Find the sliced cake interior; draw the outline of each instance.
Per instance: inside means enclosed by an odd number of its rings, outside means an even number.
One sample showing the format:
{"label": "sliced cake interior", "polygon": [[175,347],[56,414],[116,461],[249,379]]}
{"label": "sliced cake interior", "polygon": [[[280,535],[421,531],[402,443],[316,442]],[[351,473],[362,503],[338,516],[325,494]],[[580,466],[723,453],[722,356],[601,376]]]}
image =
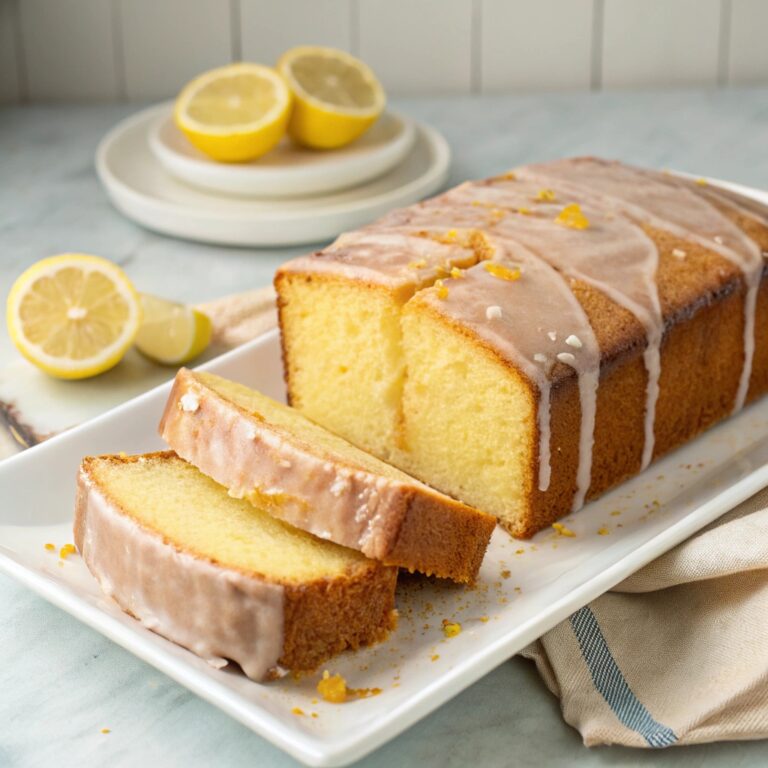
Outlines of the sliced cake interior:
{"label": "sliced cake interior", "polygon": [[367,559],[359,553],[319,539],[291,527],[248,502],[227,496],[227,491],[171,452],[133,457],[111,456],[85,459],[81,468],[75,524],[76,543],[86,563],[105,589],[121,606],[152,629],[207,658],[221,657],[239,662],[248,676],[262,678],[281,668],[311,670],[336,653],[381,639],[392,626],[396,570]]}
{"label": "sliced cake interior", "polygon": [[[440,302],[426,292],[408,304],[402,318],[408,374],[404,394],[404,450],[399,451],[397,461],[418,477],[428,478],[435,487],[497,516],[508,529],[515,530],[517,514],[524,509],[534,481],[531,468],[536,466],[536,395],[529,381],[463,327],[435,311]],[[432,396],[440,392],[439,402]]]}
{"label": "sliced cake interior", "polygon": [[[396,439],[404,371],[400,351],[401,337],[399,317],[402,300],[397,293],[383,286],[373,286],[365,290],[355,282],[315,276],[296,274],[284,280],[281,290],[280,310],[283,324],[287,328],[292,348],[288,361],[290,379],[296,383],[292,404],[311,418],[322,418],[325,426],[383,457],[387,456]],[[317,342],[318,322],[324,327],[322,347]],[[305,311],[311,304],[312,313]]]}
{"label": "sliced cake interior", "polygon": [[[455,243],[442,243],[426,237],[392,233],[382,236],[362,232],[344,235],[326,252],[295,260],[277,273],[278,306],[282,332],[284,358],[292,405],[337,434],[387,460],[400,440],[402,392],[405,377],[400,320],[401,308],[416,291],[477,260],[474,249]],[[363,265],[372,261],[389,266],[386,275],[376,269],[366,270]],[[327,271],[324,254],[330,256]]]}

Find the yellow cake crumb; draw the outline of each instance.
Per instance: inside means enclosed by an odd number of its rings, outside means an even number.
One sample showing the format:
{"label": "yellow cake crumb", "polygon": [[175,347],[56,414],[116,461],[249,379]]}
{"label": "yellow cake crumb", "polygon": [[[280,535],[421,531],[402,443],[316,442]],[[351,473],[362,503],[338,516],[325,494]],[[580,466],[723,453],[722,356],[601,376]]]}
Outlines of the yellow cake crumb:
{"label": "yellow cake crumb", "polygon": [[443,619],[442,624],[443,632],[446,638],[452,638],[458,635],[462,631],[462,627],[460,623],[456,622],[452,622],[447,619]]}
{"label": "yellow cake crumb", "polygon": [[706,186],[708,185],[708,181],[704,178],[697,178],[695,182],[698,185],[702,186]]}
{"label": "yellow cake crumb", "polygon": [[443,300],[447,298],[449,294],[449,290],[444,284],[442,280],[437,280],[435,283],[436,292],[439,299]]}
{"label": "yellow cake crumb", "polygon": [[69,543],[62,546],[59,553],[60,558],[63,560],[67,559],[68,556],[72,554],[76,554],[77,550],[74,544]]}
{"label": "yellow cake crumb", "polygon": [[525,207],[519,207],[516,212],[522,215],[529,215],[531,214],[531,210],[529,208]]}
{"label": "yellow cake crumb", "polygon": [[605,526],[601,526],[597,531],[598,535],[604,536],[609,534],[610,533],[609,529]]}
{"label": "yellow cake crumb", "polygon": [[102,728],[100,731],[100,733],[105,734],[107,734],[111,733],[111,729],[107,728]]}
{"label": "yellow cake crumb", "polygon": [[439,654],[433,654],[430,658],[431,661],[434,662],[438,660],[439,660],[440,657]]}
{"label": "yellow cake crumb", "polygon": [[315,719],[319,717],[318,713],[316,712],[312,712],[311,715],[312,718]]}
{"label": "yellow cake crumb", "polygon": [[305,715],[304,711],[300,708],[299,707],[296,707],[292,708],[291,713],[297,716],[303,716]]}
{"label": "yellow cake crumb", "polygon": [[573,203],[565,206],[555,220],[558,224],[575,229],[580,230],[586,229],[590,226],[590,222],[583,213],[579,204]]}
{"label": "yellow cake crumb", "polygon": [[552,523],[552,527],[559,535],[567,537],[575,537],[576,535],[573,531],[568,528],[563,524],[558,522]]}
{"label": "yellow cake crumb", "polygon": [[44,543],[44,548],[48,551],[52,552],[56,551],[56,548],[55,544],[51,543]]}
{"label": "yellow cake crumb", "polygon": [[500,279],[508,281],[515,281],[521,278],[521,272],[519,268],[510,268],[496,262],[485,261],[483,265],[485,270],[490,274]]}
{"label": "yellow cake crumb", "polygon": [[619,510],[614,510],[610,512],[611,517],[612,516],[619,516],[621,515],[621,511]]}
{"label": "yellow cake crumb", "polygon": [[551,189],[546,188],[539,191],[536,196],[536,200],[550,202],[555,200],[555,192]]}
{"label": "yellow cake crumb", "polygon": [[317,685],[317,690],[324,700],[334,703],[342,703],[346,701],[347,697],[347,688],[345,679],[339,674],[331,676],[329,672],[325,670],[321,679]]}
{"label": "yellow cake crumb", "polygon": [[481,616],[479,619],[479,621],[483,623],[487,623],[489,621],[489,617],[487,616]]}
{"label": "yellow cake crumb", "polygon": [[502,570],[500,576],[504,579],[509,579],[511,575],[511,571],[504,569],[506,570]]}
{"label": "yellow cake crumb", "polygon": [[520,555],[524,554],[525,550],[521,548],[522,549],[517,549],[515,552],[516,555]]}

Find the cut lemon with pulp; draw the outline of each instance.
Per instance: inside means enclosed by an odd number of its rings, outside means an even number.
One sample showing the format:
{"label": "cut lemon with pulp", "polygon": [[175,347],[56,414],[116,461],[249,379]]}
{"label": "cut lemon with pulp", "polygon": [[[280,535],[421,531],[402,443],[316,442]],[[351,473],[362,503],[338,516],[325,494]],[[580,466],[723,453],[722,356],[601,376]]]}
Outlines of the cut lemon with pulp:
{"label": "cut lemon with pulp", "polygon": [[143,320],[135,341],[136,348],[150,359],[163,364],[176,365],[188,362],[203,352],[211,342],[212,324],[207,315],[186,305],[169,301],[145,294],[140,294],[143,316]]}
{"label": "cut lemon with pulp", "polygon": [[297,142],[308,147],[326,149],[339,147],[349,143],[364,133],[379,117],[385,106],[384,91],[372,71],[359,59],[336,49],[319,47],[299,47],[287,51],[278,61],[278,68],[290,87],[294,98],[294,105],[288,128],[289,135]]}
{"label": "cut lemon with pulp", "polygon": [[174,117],[177,126],[194,146],[215,160],[225,162],[245,162],[259,157],[275,147],[285,134],[291,106],[291,94],[281,76],[273,68],[249,63],[239,63],[209,71],[190,82],[181,92],[175,104]]}
{"label": "cut lemon with pulp", "polygon": [[12,340],[21,353],[31,362],[52,376],[68,379],[84,378],[104,372],[118,363],[132,343],[140,324],[141,312],[137,294],[124,272],[110,260],[83,254],[64,254],[41,260],[25,271],[14,283],[7,300],[7,325]]}

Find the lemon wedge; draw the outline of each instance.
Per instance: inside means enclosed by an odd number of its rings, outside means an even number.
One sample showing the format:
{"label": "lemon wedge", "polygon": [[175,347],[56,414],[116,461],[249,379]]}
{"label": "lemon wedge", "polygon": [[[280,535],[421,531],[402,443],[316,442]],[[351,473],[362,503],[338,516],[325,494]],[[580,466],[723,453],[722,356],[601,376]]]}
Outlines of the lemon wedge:
{"label": "lemon wedge", "polygon": [[47,373],[58,378],[75,379],[90,377],[108,370],[118,363],[132,343],[140,325],[141,311],[137,294],[125,273],[110,260],[90,255],[69,253],[43,259],[26,270],[14,283],[8,297],[6,312],[8,330],[13,343],[28,360]]}
{"label": "lemon wedge", "polygon": [[290,87],[294,100],[294,106],[288,126],[289,135],[298,143],[312,148],[327,149],[341,147],[353,141],[370,128],[383,111],[386,101],[383,89],[373,73],[362,61],[340,50],[322,47],[298,47],[288,50],[279,60],[278,69]]}
{"label": "lemon wedge", "polygon": [[192,144],[213,159],[223,162],[246,162],[259,157],[275,147],[285,134],[291,107],[291,94],[281,76],[273,68],[249,63],[238,63],[209,71],[193,80],[183,88],[175,103],[174,116],[176,124]]}
{"label": "lemon wedge", "polygon": [[151,295],[140,294],[143,320],[134,342],[137,349],[150,359],[166,365],[178,365],[188,362],[203,352],[209,345],[212,333],[212,323],[207,315],[186,305],[165,300]]}

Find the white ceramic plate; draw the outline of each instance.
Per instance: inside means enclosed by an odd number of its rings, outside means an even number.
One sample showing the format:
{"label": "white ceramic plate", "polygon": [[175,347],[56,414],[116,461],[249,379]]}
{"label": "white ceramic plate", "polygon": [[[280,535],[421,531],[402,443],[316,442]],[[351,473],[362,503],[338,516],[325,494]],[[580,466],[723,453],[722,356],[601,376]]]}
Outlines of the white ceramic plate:
{"label": "white ceramic plate", "polygon": [[388,111],[359,139],[346,147],[331,151],[315,151],[299,147],[286,138],[275,149],[256,161],[240,164],[217,163],[192,146],[172,120],[173,105],[169,104],[149,127],[148,137],[149,145],[156,158],[171,175],[184,182],[216,193],[272,199],[302,197],[343,190],[378,177],[395,167],[412,148],[416,135],[413,121]]}
{"label": "white ceramic plate", "polygon": [[172,177],[157,161],[149,148],[148,129],[168,108],[163,105],[148,109],[118,124],[101,142],[96,153],[97,172],[114,205],[128,217],[155,231],[192,240],[229,245],[254,246],[307,244],[332,239],[341,232],[363,226],[395,207],[408,205],[436,191],[445,182],[450,162],[450,150],[442,136],[427,126],[415,123],[415,136],[412,148],[398,165],[386,174],[353,189],[309,198],[265,201],[218,195],[195,188]]}

